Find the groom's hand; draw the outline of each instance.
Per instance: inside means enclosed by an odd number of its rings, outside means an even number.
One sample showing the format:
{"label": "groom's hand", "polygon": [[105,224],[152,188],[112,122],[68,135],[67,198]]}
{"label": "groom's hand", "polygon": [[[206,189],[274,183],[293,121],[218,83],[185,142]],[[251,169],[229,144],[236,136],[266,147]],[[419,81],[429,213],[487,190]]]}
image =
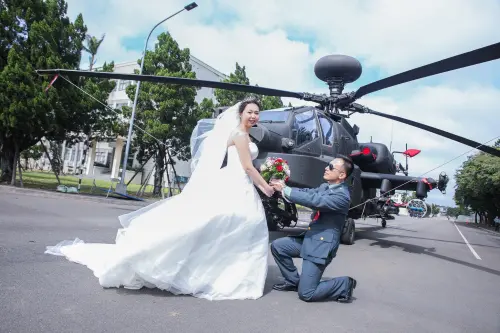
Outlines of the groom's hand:
{"label": "groom's hand", "polygon": [[276,191],[281,192],[285,186],[284,181],[274,180],[273,179],[270,183],[270,184]]}
{"label": "groom's hand", "polygon": [[274,180],[270,182],[270,184],[276,191],[281,193],[281,195],[285,201],[290,202],[292,202],[285,196],[284,189],[286,186],[285,182],[282,180]]}

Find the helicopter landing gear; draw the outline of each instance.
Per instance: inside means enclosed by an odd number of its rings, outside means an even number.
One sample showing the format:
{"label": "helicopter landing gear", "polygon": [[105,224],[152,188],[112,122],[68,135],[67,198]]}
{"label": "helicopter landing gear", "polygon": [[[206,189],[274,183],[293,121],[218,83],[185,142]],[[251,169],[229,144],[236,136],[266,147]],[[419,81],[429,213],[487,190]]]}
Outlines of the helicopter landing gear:
{"label": "helicopter landing gear", "polygon": [[279,229],[278,222],[277,224],[275,215],[267,211],[266,212],[266,216],[268,231],[278,231]]}
{"label": "helicopter landing gear", "polygon": [[381,224],[383,228],[386,228],[386,220],[384,219],[382,219]]}
{"label": "helicopter landing gear", "polygon": [[265,211],[268,229],[270,231],[278,231],[283,229],[286,227],[296,227],[298,220],[298,213],[295,204],[291,204],[284,200],[276,193],[270,198],[267,197],[259,191]]}
{"label": "helicopter landing gear", "polygon": [[348,218],[345,223],[341,237],[341,243],[347,245],[352,245],[354,244],[355,234],[355,223],[353,219],[352,218]]}

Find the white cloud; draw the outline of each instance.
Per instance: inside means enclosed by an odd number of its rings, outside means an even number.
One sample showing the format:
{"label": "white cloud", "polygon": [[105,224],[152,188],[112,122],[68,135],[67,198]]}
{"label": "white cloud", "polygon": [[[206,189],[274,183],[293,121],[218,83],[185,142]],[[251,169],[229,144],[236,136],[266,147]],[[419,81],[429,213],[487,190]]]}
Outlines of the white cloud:
{"label": "white cloud", "polygon": [[[228,0],[197,0],[199,7],[188,13],[184,12],[159,27],[156,34],[167,29],[182,47],[189,47],[193,55],[222,72],[233,72],[236,61],[244,65],[253,84],[286,90],[326,93],[328,88],[318,89],[313,72],[314,63],[323,55],[334,53],[348,54],[361,60],[365,76],[368,69],[389,73],[405,70],[500,41],[500,30],[496,28],[500,13],[500,3],[495,0],[483,0],[480,7],[473,0],[410,1],[374,0],[344,1],[318,0],[311,4],[296,0],[253,0],[248,2]],[[427,86],[418,81],[376,95],[364,97],[357,101],[378,111],[412,119],[481,142],[491,139],[498,131],[495,126],[498,122],[497,112],[500,101],[500,90],[483,82],[450,82],[451,77],[459,80],[465,78],[443,74],[438,85]],[[143,0],[139,2],[130,0],[99,0],[91,1],[69,0],[69,13],[73,17],[81,11],[92,35],[107,34],[98,57],[98,62],[113,60],[119,62],[137,60],[142,51],[124,49],[122,37],[144,38],[155,24],[184,6],[190,1]],[[389,144],[392,130],[392,149],[403,150],[405,142],[413,148],[422,149],[422,153],[409,161],[411,175],[419,175],[466,151],[469,147],[406,125],[372,115],[354,115],[349,122],[358,124],[361,129],[360,139],[368,141],[372,135],[374,140]],[[287,31],[293,31],[315,38],[313,53],[307,43],[290,40]],[[442,169],[451,177],[463,158],[427,175],[436,177]],[[218,22],[216,14],[235,12],[239,18]],[[293,99],[284,99],[285,103],[307,104]],[[453,193],[449,185],[448,204]],[[347,86],[346,91],[354,89]]]}
{"label": "white cloud", "polygon": [[400,71],[467,51],[471,48],[481,47],[498,41],[500,32],[497,28],[500,14],[500,3],[495,0],[483,0],[480,6],[474,0],[427,0],[417,1],[403,0],[399,1],[385,0],[345,1],[318,0],[311,3],[299,0],[254,0],[250,2],[221,0],[224,5],[233,9],[239,14],[245,24],[264,29],[293,28],[315,34],[321,46],[329,48],[333,52],[337,52],[365,58],[364,65],[376,66],[391,72]]}
{"label": "white cloud", "polygon": [[[175,38],[184,41],[184,45],[190,48],[191,52],[216,68],[226,73],[234,71],[236,60],[247,67],[247,75],[251,78],[251,82],[287,90],[300,91],[304,88],[304,79],[308,76],[310,68],[307,66],[310,58],[307,44],[288,40],[284,31],[278,30],[265,34],[260,35],[248,27],[239,27],[229,30],[211,27],[195,26],[178,26],[172,25],[171,31]],[[304,64],[299,66],[296,64]]]}

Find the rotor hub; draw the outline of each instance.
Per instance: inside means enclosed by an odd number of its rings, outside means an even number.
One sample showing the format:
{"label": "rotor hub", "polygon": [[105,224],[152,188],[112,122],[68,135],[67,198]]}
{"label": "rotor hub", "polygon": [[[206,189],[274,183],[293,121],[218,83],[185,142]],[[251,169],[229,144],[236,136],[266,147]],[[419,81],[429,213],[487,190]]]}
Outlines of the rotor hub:
{"label": "rotor hub", "polygon": [[362,67],[359,61],[352,57],[344,55],[328,55],[319,59],[314,66],[315,75],[321,80],[328,83],[332,95],[337,95],[342,93],[345,84],[355,82],[361,75],[362,71]]}

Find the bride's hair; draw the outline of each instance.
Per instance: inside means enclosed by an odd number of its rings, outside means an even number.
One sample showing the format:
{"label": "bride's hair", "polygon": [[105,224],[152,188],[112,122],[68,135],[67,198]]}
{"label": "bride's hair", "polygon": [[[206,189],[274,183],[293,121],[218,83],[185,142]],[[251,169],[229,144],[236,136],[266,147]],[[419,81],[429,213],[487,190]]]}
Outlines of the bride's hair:
{"label": "bride's hair", "polygon": [[244,110],[248,104],[256,104],[258,107],[260,111],[262,107],[260,101],[257,97],[253,96],[249,96],[242,100],[239,106],[239,107],[238,111],[240,115]]}

